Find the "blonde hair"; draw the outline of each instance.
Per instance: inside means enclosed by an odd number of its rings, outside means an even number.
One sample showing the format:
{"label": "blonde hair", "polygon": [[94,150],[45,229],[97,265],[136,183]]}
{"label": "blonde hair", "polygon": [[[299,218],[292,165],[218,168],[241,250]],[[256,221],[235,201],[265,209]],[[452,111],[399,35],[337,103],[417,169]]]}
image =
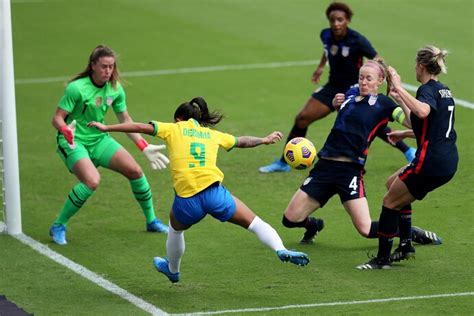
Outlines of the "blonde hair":
{"label": "blonde hair", "polygon": [[418,50],[416,60],[416,62],[422,65],[426,68],[427,72],[434,75],[438,75],[440,73],[447,73],[447,68],[445,62],[445,56],[447,56],[448,52],[447,50],[441,49],[432,45],[428,45]]}

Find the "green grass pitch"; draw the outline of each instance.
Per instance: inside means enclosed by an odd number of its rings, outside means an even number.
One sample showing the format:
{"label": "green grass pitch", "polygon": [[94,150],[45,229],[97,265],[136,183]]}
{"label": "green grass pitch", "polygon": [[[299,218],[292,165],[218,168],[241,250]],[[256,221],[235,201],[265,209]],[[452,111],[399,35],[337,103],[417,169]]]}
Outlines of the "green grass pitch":
{"label": "green grass pitch", "polygon": [[[414,224],[438,232],[445,242],[440,246],[418,246],[416,260],[398,264],[390,271],[359,271],[353,268],[367,259],[366,251],[376,251],[376,240],[365,240],[357,234],[337,197],[315,214],[327,222],[315,245],[298,246],[303,231],[286,229],[279,223],[287,203],[306,175],[305,171],[265,175],[258,173],[257,168],[278,156],[284,144],[220,153],[219,165],[225,174],[224,184],[259,215],[278,230],[287,247],[307,252],[313,261],[303,268],[283,263],[253,235],[238,227],[207,218],[186,233],[186,251],[182,264],[182,281],[174,286],[153,269],[152,256],[165,254],[165,236],[146,233],[144,219],[125,178],[108,170],[101,170],[102,180],[97,192],[69,223],[68,246],[60,247],[51,243],[48,230],[70,189],[76,182],[55,153],[55,132],[50,122],[64,87],[64,79],[84,69],[91,49],[101,42],[110,46],[119,54],[119,67],[125,75],[128,109],[135,121],[161,120],[170,121],[177,105],[196,96],[204,96],[212,108],[221,110],[227,116],[217,129],[237,135],[264,135],[276,129],[288,134],[294,117],[315,87],[309,81],[315,65],[163,74],[136,74],[142,71],[316,60],[322,55],[319,31],[329,25],[323,12],[330,1],[284,0],[96,0],[12,0],[12,10],[23,231],[27,235],[168,313],[189,313],[380,299],[471,292],[466,296],[312,307],[249,312],[244,314],[292,315],[337,314],[470,314],[474,309],[473,286],[473,218],[474,148],[471,140],[474,110],[457,106],[455,127],[458,133],[459,169],[453,181],[432,193],[423,201],[414,203]],[[442,1],[438,0],[349,0],[355,13],[351,26],[368,37],[381,56],[398,70],[404,82],[415,85],[414,60],[416,50],[427,43],[448,49],[448,74],[439,78],[451,88],[455,97],[473,103],[473,3],[469,0]],[[0,292],[34,315],[142,315],[144,311],[77,275],[10,237],[0,235]],[[403,156],[380,141],[375,141],[370,152],[365,181],[372,217],[378,219],[386,178],[405,163]],[[133,154],[142,166],[151,184],[158,216],[166,219],[174,196],[169,171],[154,172],[126,136],[116,135],[117,139]],[[333,115],[312,125],[308,135],[318,149],[322,146],[334,119]],[[108,122],[116,122],[114,114],[109,114]]]}

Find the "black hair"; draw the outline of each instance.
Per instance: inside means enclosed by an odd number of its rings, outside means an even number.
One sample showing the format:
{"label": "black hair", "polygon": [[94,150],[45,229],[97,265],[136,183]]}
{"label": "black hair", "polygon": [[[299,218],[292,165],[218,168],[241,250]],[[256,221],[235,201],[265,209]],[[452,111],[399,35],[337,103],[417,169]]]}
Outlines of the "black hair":
{"label": "black hair", "polygon": [[346,17],[349,21],[351,20],[353,15],[353,11],[351,9],[347,4],[340,2],[334,2],[330,4],[326,10],[326,16],[329,20],[329,16],[332,11],[341,11],[345,12],[346,16]]}
{"label": "black hair", "polygon": [[187,120],[192,118],[198,121],[200,125],[205,126],[214,126],[222,120],[223,116],[222,114],[216,111],[210,112],[209,111],[206,101],[201,97],[194,97],[191,101],[183,103],[177,108],[174,115],[174,119]]}

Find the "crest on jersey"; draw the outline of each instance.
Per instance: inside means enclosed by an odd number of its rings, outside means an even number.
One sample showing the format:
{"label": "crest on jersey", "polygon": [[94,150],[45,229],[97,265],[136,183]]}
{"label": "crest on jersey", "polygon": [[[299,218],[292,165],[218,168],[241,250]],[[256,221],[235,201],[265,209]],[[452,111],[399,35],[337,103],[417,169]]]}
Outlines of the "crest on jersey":
{"label": "crest on jersey", "polygon": [[368,101],[369,105],[372,106],[376,103],[378,96],[376,95],[370,95],[370,97]]}
{"label": "crest on jersey", "polygon": [[112,96],[107,96],[106,101],[107,106],[111,106],[113,102],[113,100]]}
{"label": "crest on jersey", "polygon": [[96,97],[95,101],[95,105],[98,107],[102,105],[102,97],[98,96],[100,97]]}
{"label": "crest on jersey", "polygon": [[341,53],[343,57],[347,57],[349,55],[350,47],[344,46],[343,45]]}
{"label": "crest on jersey", "polygon": [[338,50],[338,46],[336,45],[332,45],[330,48],[330,53],[334,56],[337,54]]}

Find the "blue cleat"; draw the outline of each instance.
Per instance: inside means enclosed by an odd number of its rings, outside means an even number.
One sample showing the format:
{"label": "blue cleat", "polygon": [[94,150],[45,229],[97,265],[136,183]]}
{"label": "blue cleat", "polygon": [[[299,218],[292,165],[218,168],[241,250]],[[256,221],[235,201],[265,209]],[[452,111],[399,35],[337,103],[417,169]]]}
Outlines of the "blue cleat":
{"label": "blue cleat", "polygon": [[411,147],[406,151],[405,150],[404,155],[408,163],[411,163],[414,158],[415,158],[416,150],[415,148]]}
{"label": "blue cleat", "polygon": [[283,172],[287,172],[291,171],[291,167],[287,164],[279,159],[276,159],[274,162],[269,165],[258,168],[261,173],[266,173]]}
{"label": "blue cleat", "polygon": [[149,232],[156,232],[161,233],[168,234],[169,229],[167,225],[163,224],[160,220],[156,219],[154,219],[154,220],[146,225],[146,230]]}
{"label": "blue cleat", "polygon": [[67,244],[66,237],[66,229],[65,225],[61,224],[53,224],[51,227],[49,232],[50,236],[52,236],[54,242],[59,245],[65,245]]}
{"label": "blue cleat", "polygon": [[169,269],[169,263],[167,259],[168,258],[154,257],[153,262],[154,265],[157,271],[167,276],[169,280],[173,283],[175,283],[179,282],[180,274],[179,272],[175,273],[172,273]]}
{"label": "blue cleat", "polygon": [[280,260],[284,262],[288,262],[301,266],[306,266],[310,261],[309,257],[305,253],[284,249],[283,250],[279,250],[276,252]]}

